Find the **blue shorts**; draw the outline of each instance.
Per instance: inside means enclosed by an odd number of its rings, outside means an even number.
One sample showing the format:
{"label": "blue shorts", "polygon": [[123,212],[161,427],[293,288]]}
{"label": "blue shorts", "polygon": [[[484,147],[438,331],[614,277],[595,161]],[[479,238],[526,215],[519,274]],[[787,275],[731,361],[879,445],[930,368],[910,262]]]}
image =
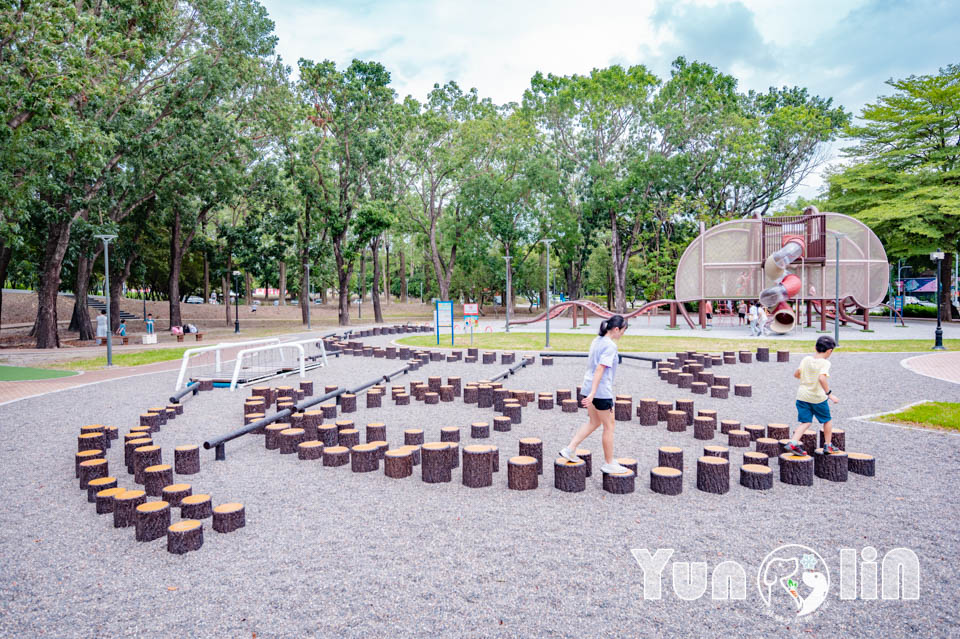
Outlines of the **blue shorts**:
{"label": "blue shorts", "polygon": [[798,423],[812,423],[814,416],[822,424],[831,420],[831,416],[828,399],[818,403],[813,403],[800,400],[796,400],[796,405],[798,413]]}

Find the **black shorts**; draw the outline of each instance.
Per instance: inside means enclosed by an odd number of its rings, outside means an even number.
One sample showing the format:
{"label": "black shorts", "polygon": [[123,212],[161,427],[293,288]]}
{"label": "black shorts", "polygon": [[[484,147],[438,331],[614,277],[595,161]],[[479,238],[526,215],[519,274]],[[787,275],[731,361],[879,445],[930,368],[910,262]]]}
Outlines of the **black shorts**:
{"label": "black shorts", "polygon": [[594,398],[592,401],[594,407],[598,410],[603,411],[608,410],[612,410],[613,406],[613,399],[607,398]]}
{"label": "black shorts", "polygon": [[745,313],[738,313],[738,315],[740,319],[744,319],[745,317]]}
{"label": "black shorts", "polygon": [[706,313],[706,318],[708,319],[712,319],[712,313]]}

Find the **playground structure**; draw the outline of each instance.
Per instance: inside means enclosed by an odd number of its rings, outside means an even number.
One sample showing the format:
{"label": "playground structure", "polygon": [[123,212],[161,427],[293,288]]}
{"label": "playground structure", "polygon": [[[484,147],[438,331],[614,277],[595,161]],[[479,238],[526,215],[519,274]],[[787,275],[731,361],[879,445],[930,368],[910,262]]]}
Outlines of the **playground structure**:
{"label": "playground structure", "polygon": [[[583,324],[587,325],[587,312],[606,320],[615,313],[590,300],[568,300],[551,307],[549,314],[551,320],[555,319],[565,313],[572,311],[573,327],[577,328],[578,314],[582,311]],[[662,299],[646,303],[623,316],[628,320],[650,312],[662,306],[670,306],[670,328],[676,328],[677,313],[679,312],[690,327],[695,329],[695,325],[684,306],[675,300],[667,299]],[[534,317],[526,319],[511,319],[509,323],[513,325],[529,324],[545,320],[549,312],[544,312]]]}
{"label": "playground structure", "polygon": [[[839,320],[869,328],[869,309],[881,305],[887,291],[888,262],[882,243],[867,226],[852,217],[836,213],[822,213],[810,205],[802,215],[735,220],[707,229],[701,224],[701,234],[691,242],[681,257],[676,274],[675,297],[678,302],[699,302],[701,326],[705,323],[703,302],[707,300],[759,300],[764,306],[773,308],[770,329],[779,334],[788,333],[796,327],[802,307],[806,306],[806,327],[812,326],[813,309],[820,315],[821,330],[826,330],[826,319],[836,317],[836,299],[840,299]],[[852,315],[861,311],[861,320]]]}

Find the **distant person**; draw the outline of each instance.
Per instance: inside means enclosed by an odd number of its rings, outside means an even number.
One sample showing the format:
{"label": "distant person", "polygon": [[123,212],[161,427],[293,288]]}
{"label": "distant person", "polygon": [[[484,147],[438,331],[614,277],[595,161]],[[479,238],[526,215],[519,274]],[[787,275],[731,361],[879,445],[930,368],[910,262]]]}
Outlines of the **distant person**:
{"label": "distant person", "polygon": [[738,326],[744,324],[746,320],[747,304],[742,300],[740,300],[737,307],[738,317]]}
{"label": "distant person", "polygon": [[180,326],[175,325],[170,327],[170,330],[171,334],[176,335],[183,335],[184,333],[183,328]]}
{"label": "distant person", "polygon": [[116,329],[116,334],[119,336],[126,336],[126,328],[125,319],[121,319],[117,331]]}
{"label": "distant person", "polygon": [[804,357],[793,376],[801,381],[796,396],[796,403],[799,425],[787,446],[788,450],[798,455],[805,455],[806,451],[800,442],[801,437],[811,425],[814,417],[822,424],[823,431],[824,453],[834,453],[840,450],[832,444],[832,422],[829,401],[836,403],[839,401],[830,388],[828,380],[831,366],[829,359],[836,345],[835,341],[827,336],[820,336],[815,345],[816,354]]}
{"label": "distant person", "polygon": [[147,318],[145,321],[146,330],[147,334],[154,334],[155,330],[155,322],[153,318],[152,313],[148,313]]}
{"label": "distant person", "polygon": [[589,421],[578,429],[567,446],[560,451],[560,456],[570,461],[577,462],[581,460],[576,454],[577,446],[599,427],[603,425],[602,444],[605,462],[601,468],[603,473],[616,474],[630,471],[616,461],[614,454],[614,429],[615,425],[613,407],[614,398],[613,387],[617,367],[619,359],[617,343],[627,329],[627,323],[622,315],[614,315],[607,320],[601,322],[599,336],[594,339],[590,348],[587,367],[582,384],[583,391],[589,390],[588,394],[583,398],[581,404],[588,409]]}
{"label": "distant person", "polygon": [[710,327],[712,323],[713,306],[712,301],[708,300],[705,303],[705,308],[706,326]]}
{"label": "distant person", "polygon": [[97,324],[96,331],[96,338],[107,338],[109,335],[109,331],[106,313],[106,311],[102,310],[96,319]]}
{"label": "distant person", "polygon": [[759,335],[759,321],[758,304],[755,302],[750,302],[748,314],[748,321],[751,331],[751,335],[754,336]]}
{"label": "distant person", "polygon": [[769,319],[766,309],[762,304],[758,304],[758,333],[760,336],[764,336],[768,334],[767,326]]}

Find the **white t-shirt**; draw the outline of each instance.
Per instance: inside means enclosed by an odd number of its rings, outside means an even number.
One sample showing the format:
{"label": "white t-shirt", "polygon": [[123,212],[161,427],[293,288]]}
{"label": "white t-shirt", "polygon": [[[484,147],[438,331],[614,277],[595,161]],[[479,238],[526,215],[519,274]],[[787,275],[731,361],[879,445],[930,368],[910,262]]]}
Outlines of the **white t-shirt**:
{"label": "white t-shirt", "polygon": [[101,314],[96,316],[97,327],[96,330],[96,337],[107,337],[109,332],[108,330],[107,319],[106,315]]}
{"label": "white t-shirt", "polygon": [[606,367],[597,387],[595,398],[600,399],[614,399],[613,384],[619,359],[617,346],[615,342],[606,336],[602,337],[598,336],[591,344],[586,371],[583,379],[581,392],[584,396],[589,395],[594,379],[594,373],[598,365],[602,364]]}
{"label": "white t-shirt", "polygon": [[821,403],[827,400],[827,396],[819,382],[820,375],[828,375],[832,364],[828,359],[809,356],[805,356],[799,365],[800,377],[800,384],[798,388],[796,399],[815,404]]}

